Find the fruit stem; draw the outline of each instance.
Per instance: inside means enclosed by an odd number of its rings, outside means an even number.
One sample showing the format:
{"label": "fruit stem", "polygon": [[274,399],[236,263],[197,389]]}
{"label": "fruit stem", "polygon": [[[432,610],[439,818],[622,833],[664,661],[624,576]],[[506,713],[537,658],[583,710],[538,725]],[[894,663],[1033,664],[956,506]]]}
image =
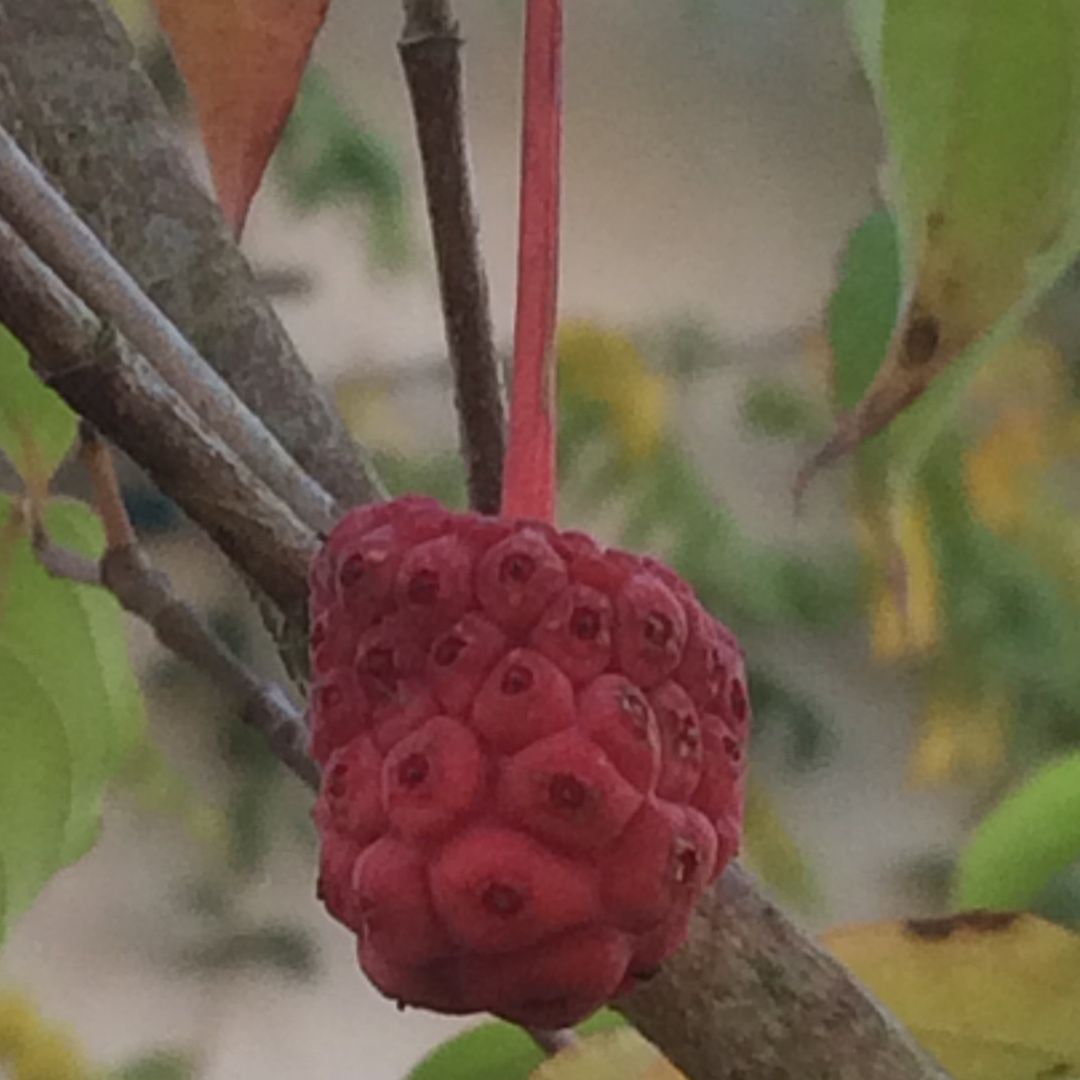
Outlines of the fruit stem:
{"label": "fruit stem", "polygon": [[556,438],[556,371],[554,347],[559,259],[559,200],[560,190],[562,43],[562,0],[528,0],[525,31],[524,84],[518,278],[509,438],[502,493],[502,514],[553,521],[555,514]]}

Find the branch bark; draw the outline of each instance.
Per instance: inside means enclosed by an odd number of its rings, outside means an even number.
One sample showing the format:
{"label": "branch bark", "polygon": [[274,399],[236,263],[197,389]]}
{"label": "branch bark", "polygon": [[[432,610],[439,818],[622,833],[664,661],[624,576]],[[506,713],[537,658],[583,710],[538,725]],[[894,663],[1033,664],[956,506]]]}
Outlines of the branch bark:
{"label": "branch bark", "polygon": [[454,378],[462,450],[467,469],[471,507],[485,513],[497,513],[500,507],[505,439],[504,394],[491,321],[487,280],[480,248],[478,218],[472,193],[464,110],[460,35],[447,0],[405,0],[406,20],[399,51],[411,99],[422,164],[447,339]]}
{"label": "branch bark", "polygon": [[[0,117],[144,288],[306,468],[338,498],[355,502],[377,494],[377,485],[301,367],[236,251],[218,212],[189,179],[178,155],[161,132],[161,112],[103,0],[0,0]],[[621,1004],[625,1014],[696,1080],[940,1080],[944,1075],[865,991],[759,895],[748,876],[730,869],[695,916],[691,943],[648,985]],[[123,446],[293,619],[300,623],[313,538],[289,506],[271,492],[127,344],[115,336],[6,229],[0,229],[0,316],[30,345],[37,366],[73,406]],[[435,12],[446,7],[429,0],[416,8]]]}
{"label": "branch bark", "polygon": [[0,0],[0,121],[151,298],[310,475],[347,506],[383,497],[382,488],[338,417],[319,392],[262,293],[216,205],[194,179],[171,133],[165,110],[138,63],[126,34],[105,0]]}
{"label": "branch bark", "polygon": [[703,900],[693,917],[689,941],[651,981],[614,1006],[691,1078],[703,1080],[945,1080],[949,1076],[835,959],[799,932],[776,907],[761,895],[749,873],[733,863]]}
{"label": "branch bark", "polygon": [[338,515],[333,500],[294,460],[260,421],[155,305],[23,153],[9,133],[0,124],[0,213],[18,232],[22,240],[101,318],[110,322],[139,349],[158,372],[232,448],[244,462],[281,497],[287,500],[311,528],[328,532]]}
{"label": "branch bark", "polygon": [[97,318],[0,219],[0,320],[28,346],[35,369],[67,402],[145,468],[158,486],[184,509],[249,577],[259,584],[287,618],[302,627],[306,608],[306,571],[317,545],[317,537],[235,454],[123,339]]}
{"label": "branch bark", "polygon": [[139,545],[132,543],[109,548],[100,563],[53,544],[46,535],[36,532],[34,540],[39,562],[51,576],[109,589],[124,610],[147,623],[162,644],[212,679],[223,692],[233,699],[244,722],[263,734],[273,754],[311,788],[317,790],[321,775],[309,752],[308,732],[303,718],[280,686],[262,681],[245,665],[238,661],[205,625],[195,610],[175,594],[170,578],[152,564]]}

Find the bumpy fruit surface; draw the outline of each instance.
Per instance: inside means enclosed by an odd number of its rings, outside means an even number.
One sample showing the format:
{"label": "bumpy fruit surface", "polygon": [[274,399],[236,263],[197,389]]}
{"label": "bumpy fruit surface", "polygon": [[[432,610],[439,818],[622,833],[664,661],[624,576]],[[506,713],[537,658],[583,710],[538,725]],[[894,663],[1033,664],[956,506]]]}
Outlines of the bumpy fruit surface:
{"label": "bumpy fruit surface", "polygon": [[741,654],[733,637],[704,610],[688,586],[655,560],[599,548],[589,537],[537,523],[451,513],[432,500],[411,497],[351,511],[337,526],[312,566],[312,740],[324,777],[315,815],[322,839],[320,894],[330,912],[358,935],[360,964],[381,992],[402,1003],[453,1013],[484,1011],[539,1028],[572,1025],[646,976],[683,942],[694,904],[735,853],[741,829],[743,755],[750,713]]}

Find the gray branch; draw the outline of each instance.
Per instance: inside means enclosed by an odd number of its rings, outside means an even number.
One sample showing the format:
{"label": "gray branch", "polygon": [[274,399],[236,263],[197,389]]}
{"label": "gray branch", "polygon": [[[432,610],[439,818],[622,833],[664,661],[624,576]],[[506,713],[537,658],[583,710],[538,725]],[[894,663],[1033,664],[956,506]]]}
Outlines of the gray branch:
{"label": "gray branch", "polygon": [[749,874],[733,863],[703,900],[692,920],[689,941],[648,984],[614,1005],[690,1077],[703,1080],[948,1080],[948,1075],[836,960],[798,931],[775,906],[761,895]]}
{"label": "gray branch", "polygon": [[211,366],[203,359],[37,170],[7,131],[0,124],[0,216],[5,217],[31,249],[101,318],[110,321],[152,364],[161,376],[191,405],[209,427],[225,439],[243,461],[281,497],[316,531],[329,531],[338,515],[331,497],[297,463]]}
{"label": "gray branch", "polygon": [[[162,114],[103,0],[0,0],[0,119],[153,299],[313,476],[340,500],[359,501],[377,493],[377,486],[298,361],[236,252],[217,211],[190,181],[175,150],[162,133]],[[943,1075],[870,995],[768,904],[740,870],[729,870],[695,916],[691,941],[650,984],[620,1005],[636,1025],[695,1080],[941,1080]],[[118,443],[211,534],[220,547],[300,625],[312,537],[296,516],[126,343],[113,334],[7,230],[0,230],[0,317],[29,343],[37,366],[72,405]],[[416,11],[445,8],[430,0]]]}
{"label": "gray branch", "polygon": [[463,101],[462,43],[447,0],[405,0],[406,21],[399,49],[411,100],[423,171],[448,346],[454,378],[462,450],[468,477],[471,506],[485,513],[497,513],[500,505],[505,444],[505,413],[502,380],[494,341],[486,274],[480,247],[478,217],[473,197]]}
{"label": "gray branch", "polygon": [[193,178],[161,102],[137,62],[130,41],[106,0],[0,0],[0,122],[157,306],[229,384],[299,464],[342,504],[352,505],[383,497],[382,489],[336,413],[321,394],[260,289],[216,205]]}
{"label": "gray branch", "polygon": [[28,346],[35,369],[70,405],[145,468],[157,485],[183,508],[290,619],[302,625],[306,606],[306,571],[317,545],[317,536],[237,456],[149,364],[81,302],[0,219],[0,320]]}
{"label": "gray branch", "polygon": [[236,658],[209,630],[193,608],[177,596],[168,576],[153,564],[137,543],[108,550],[99,564],[71,550],[54,545],[45,534],[39,533],[34,537],[36,554],[43,567],[55,577],[107,588],[116,598],[123,609],[148,624],[162,644],[212,679],[236,704],[243,720],[265,737],[274,755],[312,789],[319,786],[319,771],[309,753],[307,728],[302,715],[280,686],[262,681],[254,672]]}

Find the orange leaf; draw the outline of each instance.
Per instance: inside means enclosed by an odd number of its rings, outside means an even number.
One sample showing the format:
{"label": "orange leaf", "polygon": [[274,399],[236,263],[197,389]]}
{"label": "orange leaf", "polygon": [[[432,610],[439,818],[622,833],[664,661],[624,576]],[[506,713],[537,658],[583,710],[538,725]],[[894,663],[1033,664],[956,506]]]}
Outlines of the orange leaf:
{"label": "orange leaf", "polygon": [[194,98],[218,198],[227,221],[239,234],[252,200],[293,105],[315,36],[325,17],[330,0],[155,0],[161,23],[170,40],[175,58]]}

